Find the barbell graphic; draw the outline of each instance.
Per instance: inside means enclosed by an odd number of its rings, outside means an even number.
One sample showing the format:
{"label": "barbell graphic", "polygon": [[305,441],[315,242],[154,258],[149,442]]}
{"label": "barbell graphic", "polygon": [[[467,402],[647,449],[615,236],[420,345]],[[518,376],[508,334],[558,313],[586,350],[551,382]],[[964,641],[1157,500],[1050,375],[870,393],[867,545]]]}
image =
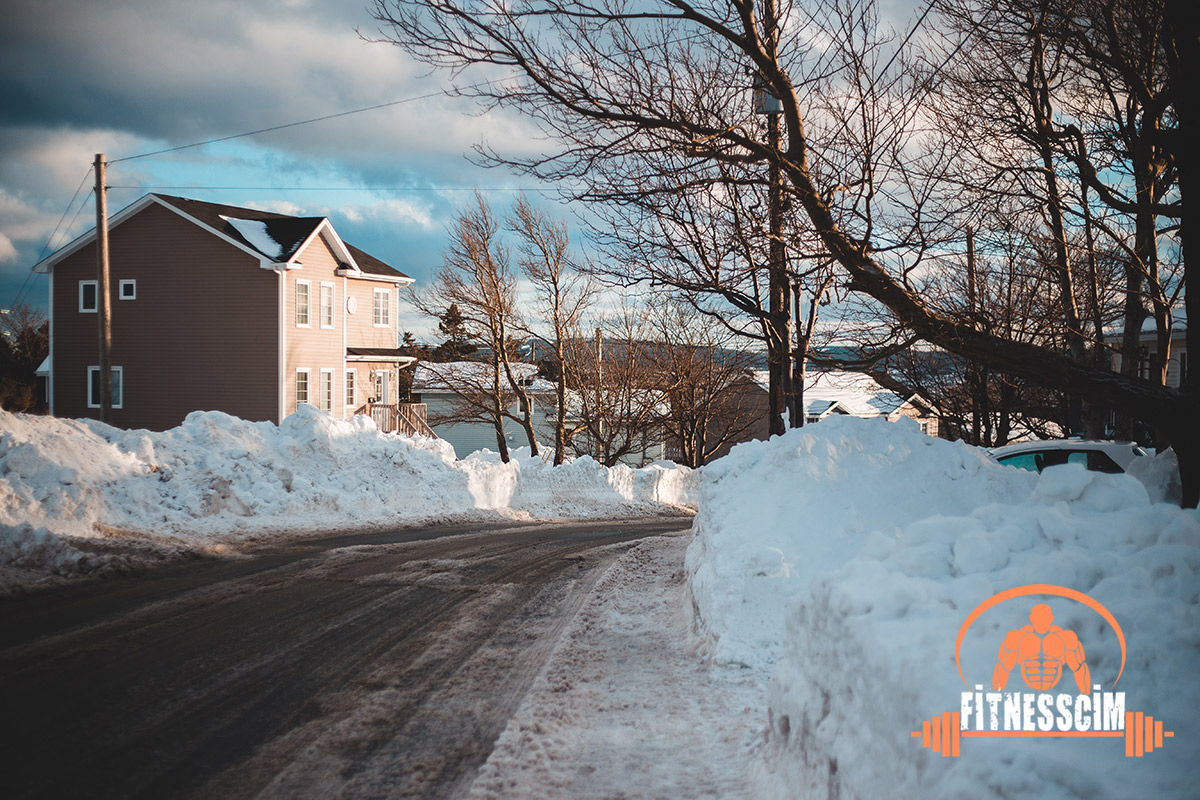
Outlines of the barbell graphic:
{"label": "barbell graphic", "polygon": [[1115,738],[1124,738],[1126,757],[1141,757],[1163,747],[1163,740],[1174,736],[1174,731],[1164,731],[1163,722],[1141,712],[1128,711],[1125,715],[1125,727],[1123,731],[961,731],[961,712],[944,712],[922,723],[922,730],[910,732],[911,738],[920,738],[922,746],[945,757],[959,757],[961,738],[1037,738],[1048,737]]}

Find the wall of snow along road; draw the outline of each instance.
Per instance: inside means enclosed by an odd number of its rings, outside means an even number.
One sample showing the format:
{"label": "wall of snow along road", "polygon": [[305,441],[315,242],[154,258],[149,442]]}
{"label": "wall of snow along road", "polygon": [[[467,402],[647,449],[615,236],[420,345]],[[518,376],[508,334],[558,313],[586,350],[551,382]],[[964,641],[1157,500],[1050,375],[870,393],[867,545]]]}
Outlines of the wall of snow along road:
{"label": "wall of snow along road", "polygon": [[[846,418],[823,421],[766,442],[743,445],[701,472],[695,533],[686,559],[698,621],[713,641],[716,657],[770,672],[765,778],[783,796],[803,798],[944,797],[1192,797],[1200,775],[1200,685],[1194,677],[1200,652],[1200,514],[1151,501],[1145,487],[1131,476],[1090,473],[1076,464],[1050,469],[1041,476],[994,464],[975,448],[925,437],[915,425]],[[1126,692],[1127,710],[1151,714],[1176,735],[1145,758],[1126,758],[1120,738],[963,738],[960,758],[935,756],[908,733],[938,713],[959,710],[964,684],[955,662],[955,638],[970,611],[998,592],[1041,582],[1081,591],[1109,609],[1123,629],[1129,654],[1117,690]],[[1093,682],[1110,689],[1121,664],[1118,637],[1098,613],[1070,599],[1038,596],[1010,600],[985,612],[970,628],[962,644],[963,678],[988,690],[1004,633],[1027,622],[1033,603],[1048,602],[1057,624],[1076,633],[1084,647]],[[1069,671],[1054,692],[1077,692]],[[1016,673],[1007,689],[1029,691]]]}
{"label": "wall of snow along road", "polygon": [[179,427],[163,432],[118,429],[93,421],[0,413],[0,591],[35,582],[43,575],[100,572],[113,564],[87,546],[89,541],[117,538],[161,549],[212,550],[281,533],[493,517],[573,519],[635,515],[691,503],[691,470],[658,464],[634,471],[624,466],[608,469],[585,457],[556,468],[522,450],[506,465],[487,452],[459,461],[445,441],[381,434],[365,415],[342,422],[304,405],[280,425],[244,421],[219,412],[193,412]]}

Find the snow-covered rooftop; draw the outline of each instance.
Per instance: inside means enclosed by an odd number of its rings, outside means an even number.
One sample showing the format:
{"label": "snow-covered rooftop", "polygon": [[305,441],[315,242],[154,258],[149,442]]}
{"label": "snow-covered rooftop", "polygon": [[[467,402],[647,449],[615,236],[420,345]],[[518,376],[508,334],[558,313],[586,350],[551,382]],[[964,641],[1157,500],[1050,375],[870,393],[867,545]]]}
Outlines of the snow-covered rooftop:
{"label": "snow-covered rooftop", "polygon": [[[804,389],[805,414],[809,417],[820,417],[837,407],[850,416],[867,418],[890,415],[902,406],[908,399],[882,386],[868,374],[848,371],[808,371]],[[762,370],[754,372],[754,380],[766,390],[769,382],[767,371]]]}
{"label": "snow-covered rooftop", "polygon": [[[493,371],[490,363],[461,361],[440,363],[434,362],[422,362],[417,366],[413,380],[413,392],[444,392],[475,387],[486,387],[492,384]],[[552,393],[556,391],[556,384],[543,378],[538,378],[538,365],[522,362],[515,362],[510,365],[513,372],[521,382],[526,382],[525,389],[532,393]]]}

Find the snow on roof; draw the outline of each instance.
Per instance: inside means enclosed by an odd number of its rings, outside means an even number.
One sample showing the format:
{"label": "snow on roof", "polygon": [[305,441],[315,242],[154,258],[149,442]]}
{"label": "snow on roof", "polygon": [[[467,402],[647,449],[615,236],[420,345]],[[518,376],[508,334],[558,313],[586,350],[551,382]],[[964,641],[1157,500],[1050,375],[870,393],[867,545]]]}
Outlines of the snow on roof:
{"label": "snow on roof", "polygon": [[[413,380],[413,390],[419,392],[455,391],[454,389],[489,386],[492,382],[492,367],[489,363],[461,361],[444,363],[422,362],[417,365]],[[556,383],[537,377],[538,365],[521,362],[515,362],[510,365],[514,374],[522,382],[529,381],[525,388],[532,393],[552,393],[556,391]]]}
{"label": "snow on roof", "polygon": [[[903,406],[907,398],[883,387],[870,376],[864,373],[845,371],[810,372],[804,387],[805,415],[811,417],[819,417],[828,413],[838,406],[849,415],[866,418],[890,415]],[[768,371],[756,371],[753,379],[764,388],[768,388]]]}
{"label": "snow on roof", "polygon": [[253,220],[239,219],[221,215],[224,220],[230,225],[254,248],[270,258],[277,260],[283,257],[283,246],[269,235],[265,221],[260,220]]}

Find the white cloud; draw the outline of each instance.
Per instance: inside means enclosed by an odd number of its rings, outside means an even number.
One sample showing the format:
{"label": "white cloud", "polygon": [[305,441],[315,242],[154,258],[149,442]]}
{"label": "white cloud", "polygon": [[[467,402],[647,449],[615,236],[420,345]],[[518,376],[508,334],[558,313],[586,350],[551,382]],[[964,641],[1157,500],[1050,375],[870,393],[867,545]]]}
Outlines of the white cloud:
{"label": "white cloud", "polygon": [[16,249],[11,240],[2,232],[0,232],[0,263],[4,263],[16,261],[18,254]]}

